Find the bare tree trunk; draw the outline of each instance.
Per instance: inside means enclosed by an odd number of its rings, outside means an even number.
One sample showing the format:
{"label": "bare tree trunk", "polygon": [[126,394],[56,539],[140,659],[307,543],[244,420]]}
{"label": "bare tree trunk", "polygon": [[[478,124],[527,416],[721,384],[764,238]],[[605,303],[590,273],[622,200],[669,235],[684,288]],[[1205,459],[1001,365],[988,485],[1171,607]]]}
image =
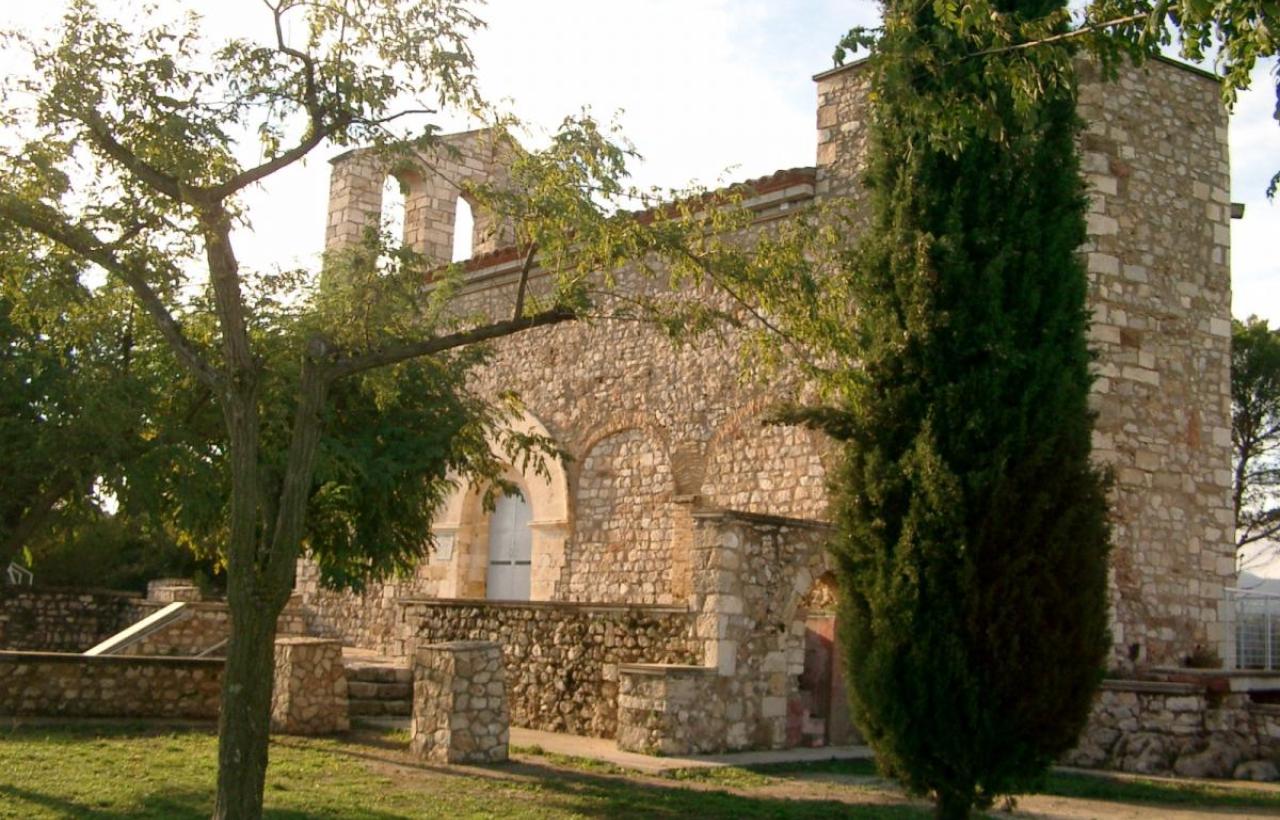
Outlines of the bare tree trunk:
{"label": "bare tree trunk", "polygon": [[[217,795],[213,817],[217,820],[256,820],[261,817],[268,753],[271,703],[274,671],[274,638],[278,617],[291,592],[294,566],[299,552],[321,427],[321,412],[328,389],[327,376],[315,361],[328,354],[325,344],[314,339],[302,367],[302,374],[289,454],[279,494],[277,518],[270,540],[265,535],[255,544],[234,543],[229,550],[228,573],[228,598],[232,627],[223,679],[220,717]],[[232,532],[251,530],[252,510],[232,504]],[[240,470],[233,470],[233,498],[235,494],[234,482],[250,472],[247,464]],[[236,514],[245,517],[244,527],[236,528]]]}
{"label": "bare tree trunk", "polygon": [[223,678],[219,732],[217,795],[213,816],[219,820],[255,820],[262,816],[262,804],[268,753],[270,713],[274,672],[274,639],[277,619],[281,608],[259,596],[238,596],[231,608],[231,632]]}

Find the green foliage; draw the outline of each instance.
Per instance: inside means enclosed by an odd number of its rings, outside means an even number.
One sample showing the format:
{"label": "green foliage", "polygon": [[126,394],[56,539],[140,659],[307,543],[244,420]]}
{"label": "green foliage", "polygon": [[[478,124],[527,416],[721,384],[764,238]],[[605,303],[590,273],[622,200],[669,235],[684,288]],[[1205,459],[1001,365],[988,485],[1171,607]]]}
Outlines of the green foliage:
{"label": "green foliage", "polygon": [[997,50],[1030,28],[1065,31],[1065,8],[1055,1],[1009,1],[976,12],[944,3],[889,2],[885,9],[885,31],[872,64],[871,224],[847,271],[854,326],[849,370],[835,387],[838,414],[824,413],[826,429],[843,426],[844,457],[835,478],[838,559],[844,599],[842,622],[855,716],[885,769],[912,790],[934,792],[942,815],[964,816],[970,806],[1030,787],[1082,729],[1109,644],[1106,609],[1106,562],[1109,545],[1104,478],[1091,466],[1086,281],[1077,250],[1084,241],[1084,199],[1074,146],[1077,131],[1070,49],[1060,44],[1015,53]]}
{"label": "green foliage", "polygon": [[1234,482],[1233,496],[1235,509],[1238,547],[1280,536],[1280,331],[1269,328],[1267,321],[1251,317],[1245,322],[1233,321],[1231,382],[1232,398],[1232,431]]}
{"label": "green foliage", "polygon": [[195,426],[197,416],[211,414],[209,395],[196,391],[176,368],[162,342],[132,305],[127,290],[112,282],[88,285],[81,265],[55,246],[6,227],[0,261],[0,462],[7,466],[0,474],[0,557],[6,562],[22,549],[47,548],[49,527],[61,526],[61,533],[71,533],[81,521],[96,521],[100,513],[96,499],[106,495],[129,499],[126,512],[140,518],[157,514],[155,497],[132,492],[133,485],[147,485],[154,477],[147,453],[158,446],[182,446]]}
{"label": "green foliage", "polygon": [[218,574],[211,562],[198,558],[146,518],[134,516],[92,514],[73,520],[63,517],[30,544],[33,570],[38,584],[81,589],[92,588],[145,592],[148,580],[165,577],[192,578],[207,586],[216,583]]}

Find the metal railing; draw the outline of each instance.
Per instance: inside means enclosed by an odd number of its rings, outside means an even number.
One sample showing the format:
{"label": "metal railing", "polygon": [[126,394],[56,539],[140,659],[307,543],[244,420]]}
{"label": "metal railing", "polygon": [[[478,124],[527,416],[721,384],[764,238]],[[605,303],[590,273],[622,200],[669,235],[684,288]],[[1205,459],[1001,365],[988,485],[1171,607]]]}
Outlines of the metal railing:
{"label": "metal railing", "polygon": [[1233,611],[1235,642],[1235,668],[1273,671],[1280,670],[1280,594],[1258,592],[1245,589],[1229,588],[1226,592],[1229,605]]}
{"label": "metal railing", "polygon": [[29,569],[15,562],[10,562],[5,571],[6,582],[10,585],[19,586],[23,585],[32,586],[34,581],[34,575]]}

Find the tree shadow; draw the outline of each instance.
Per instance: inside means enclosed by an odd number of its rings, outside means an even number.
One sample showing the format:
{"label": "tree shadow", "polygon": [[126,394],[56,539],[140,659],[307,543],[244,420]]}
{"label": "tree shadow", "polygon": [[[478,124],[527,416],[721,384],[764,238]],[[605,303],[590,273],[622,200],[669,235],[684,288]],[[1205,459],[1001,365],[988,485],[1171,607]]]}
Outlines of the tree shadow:
{"label": "tree shadow", "polygon": [[[673,781],[669,786],[653,778],[630,772],[596,773],[561,767],[526,759],[498,764],[462,766],[435,765],[414,759],[406,753],[403,744],[377,742],[366,751],[352,745],[330,750],[331,754],[367,763],[414,771],[429,777],[485,778],[510,782],[518,779],[535,788],[538,808],[545,813],[588,818],[724,818],[728,820],[750,820],[756,818],[778,818],[782,820],[815,820],[833,818],[917,818],[932,816],[932,810],[904,803],[877,803],[857,804],[828,799],[743,794],[715,785]],[[416,786],[429,794],[429,787],[424,783]]]}
{"label": "tree shadow", "polygon": [[[24,817],[39,807],[60,817],[88,820],[204,820],[211,815],[213,794],[211,790],[170,790],[143,795],[140,801],[125,809],[106,808],[17,786],[0,785],[0,807],[16,812],[2,816]],[[311,820],[317,816],[314,812],[268,806],[262,815],[273,820]],[[358,816],[364,820],[405,820],[408,815],[364,808]],[[433,816],[428,813],[419,816]]]}

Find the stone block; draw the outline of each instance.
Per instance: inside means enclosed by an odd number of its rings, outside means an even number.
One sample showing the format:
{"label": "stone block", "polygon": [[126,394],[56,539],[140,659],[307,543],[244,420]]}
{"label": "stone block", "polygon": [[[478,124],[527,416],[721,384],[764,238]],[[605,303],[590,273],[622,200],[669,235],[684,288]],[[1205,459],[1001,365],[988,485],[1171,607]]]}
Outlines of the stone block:
{"label": "stone block", "polygon": [[271,726],[273,731],[286,734],[319,735],[346,731],[349,727],[348,685],[342,659],[342,643],[334,639],[289,637],[277,639],[275,649],[275,678],[272,700]]}
{"label": "stone block", "polygon": [[413,713],[411,728],[411,749],[416,755],[435,763],[487,763],[504,761],[508,758],[509,717],[502,650],[500,644],[484,641],[459,641],[420,646],[415,657]]}

